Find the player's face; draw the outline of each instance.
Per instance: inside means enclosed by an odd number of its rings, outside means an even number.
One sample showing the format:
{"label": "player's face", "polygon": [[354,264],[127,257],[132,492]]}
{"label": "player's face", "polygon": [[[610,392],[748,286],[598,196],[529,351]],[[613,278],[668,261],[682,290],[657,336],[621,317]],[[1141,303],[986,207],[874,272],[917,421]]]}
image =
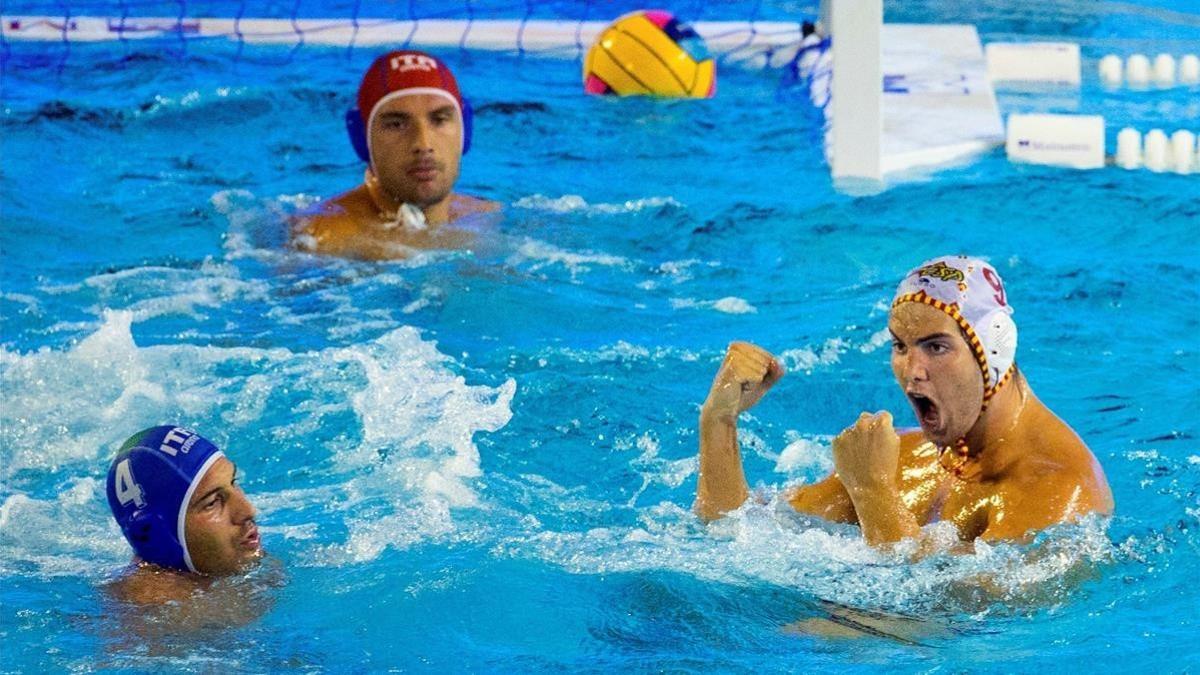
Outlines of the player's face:
{"label": "player's face", "polygon": [[255,519],[256,511],[236,481],[236,468],[227,458],[221,457],[211,466],[197,487],[187,508],[185,519],[185,537],[189,554],[197,571],[212,575],[228,575],[243,571],[263,555]]}
{"label": "player's face", "polygon": [[906,302],[892,309],[889,320],[889,329],[893,338],[891,362],[896,380],[907,396],[925,436],[939,445],[947,446],[964,437],[977,421],[982,408],[984,387],[982,372],[972,351],[956,322],[949,316],[936,308],[916,302]]}
{"label": "player's face", "polygon": [[414,94],[388,100],[375,112],[370,131],[370,146],[373,169],[383,188],[396,201],[426,208],[444,201],[450,195],[459,174],[463,136],[462,118],[456,105],[445,97],[432,94]]}

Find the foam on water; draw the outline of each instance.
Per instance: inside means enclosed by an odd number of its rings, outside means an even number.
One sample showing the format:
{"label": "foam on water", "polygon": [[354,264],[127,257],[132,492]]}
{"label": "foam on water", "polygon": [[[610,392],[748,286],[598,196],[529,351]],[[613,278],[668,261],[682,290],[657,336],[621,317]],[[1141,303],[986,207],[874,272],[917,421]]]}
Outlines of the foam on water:
{"label": "foam on water", "polygon": [[849,347],[848,341],[840,337],[828,338],[820,347],[806,347],[789,349],[780,353],[778,357],[785,369],[789,371],[803,371],[810,372],[819,366],[828,366],[837,364],[840,360],[841,356]]}
{"label": "foam on water", "polygon": [[540,194],[529,196],[520,198],[513,203],[513,207],[557,214],[580,213],[587,215],[608,215],[636,213],[646,209],[657,209],[665,207],[681,208],[685,206],[672,197],[647,197],[615,204],[604,203],[590,204],[580,195],[566,195],[556,198],[547,197]]}
{"label": "foam on water", "polygon": [[630,462],[630,466],[641,475],[642,485],[633,494],[627,504],[630,508],[635,506],[639,498],[651,484],[658,483],[669,488],[677,488],[697,472],[699,465],[698,457],[689,457],[673,460],[659,456],[660,443],[654,434],[647,432],[636,437],[636,439],[620,438],[614,442],[614,450],[631,450],[636,449],[640,451],[638,457]]}
{"label": "foam on water", "polygon": [[744,299],[733,296],[729,296],[713,301],[702,301],[691,299],[671,299],[671,306],[676,309],[697,308],[709,309],[728,314],[750,314],[757,313],[757,309]]}
{"label": "foam on water", "polygon": [[515,253],[508,259],[508,264],[515,266],[526,266],[532,271],[537,271],[547,267],[560,265],[568,269],[572,276],[589,271],[593,266],[606,267],[629,268],[633,263],[624,257],[590,251],[570,251],[542,241],[527,238],[516,249]]}
{"label": "foam on water", "polygon": [[[867,546],[856,527],[833,525],[799,516],[783,501],[783,492],[759,493],[736,512],[705,527],[691,513],[671,501],[640,509],[637,526],[609,526],[577,531],[532,531],[503,541],[496,550],[509,556],[538,558],[579,574],[607,574],[620,572],[673,571],[716,582],[739,585],[767,583],[845,605],[920,614],[936,611],[969,614],[988,610],[994,603],[1024,603],[1039,606],[1067,599],[1079,573],[1111,560],[1115,552],[1107,537],[1104,519],[1089,519],[1080,525],[1057,528],[1028,546],[976,542],[973,551],[962,556],[942,552],[912,563],[911,550],[901,549],[889,554]],[[951,524],[928,525],[927,536],[945,550],[958,541]]]}
{"label": "foam on water", "polygon": [[776,461],[775,468],[776,472],[791,474],[802,472],[809,474],[827,475],[833,468],[829,443],[833,440],[830,436],[812,437],[802,435],[795,431],[787,431],[788,444],[780,453]]}
{"label": "foam on water", "polygon": [[618,363],[622,364],[643,362],[648,363],[655,363],[672,360],[691,362],[698,361],[701,355],[690,350],[673,347],[658,346],[653,348],[633,344],[622,340],[610,345],[606,345],[594,350],[587,350],[564,347],[560,348],[547,348],[539,355],[542,360],[552,356],[565,356],[568,360],[579,363],[591,364]]}
{"label": "foam on water", "polygon": [[[238,462],[253,465],[269,458],[270,449],[243,444],[235,439],[262,435],[257,426],[263,417],[278,418],[281,407],[294,410],[295,426],[274,427],[278,443],[302,443],[327,420],[352,420],[330,443],[332,448],[313,447],[309,453],[325,454],[334,468],[322,486],[275,493],[285,486],[258,483],[251,489],[269,527],[274,509],[294,512],[286,527],[305,532],[307,510],[342,512],[348,535],[346,543],[313,550],[311,560],[329,563],[370,559],[389,546],[402,546],[455,532],[454,510],[481,507],[473,482],[482,474],[474,434],[499,430],[509,421],[516,384],[511,378],[497,387],[471,386],[451,369],[456,364],[409,326],[396,329],[373,341],[349,347],[296,353],[285,349],[225,348],[184,344],[140,347],[133,340],[134,311],[106,311],[99,329],[70,348],[21,354],[0,349],[0,381],[5,391],[20,391],[1,414],[0,441],[11,453],[0,471],[4,486],[0,493],[1,544],[6,565],[26,561],[47,574],[91,572],[98,567],[87,559],[117,565],[128,551],[107,514],[102,482],[110,453],[132,431],[165,422],[185,423],[213,438]],[[56,499],[25,493],[25,477],[30,471],[60,476],[65,485]],[[64,534],[60,522],[87,522],[83,530]]]}
{"label": "foam on water", "polygon": [[89,276],[80,283],[43,285],[39,290],[54,296],[72,296],[79,303],[92,303],[90,309],[98,314],[101,310],[128,310],[133,321],[141,321],[158,316],[181,315],[202,319],[205,310],[237,302],[251,302],[265,300],[269,286],[263,280],[244,280],[235,266],[206,257],[197,267],[171,267],[151,265],[118,270]]}
{"label": "foam on water", "polygon": [[[92,477],[65,479],[57,496],[39,499],[17,491],[6,490],[0,505],[0,570],[5,574],[38,574],[51,577],[90,575],[101,569],[123,563],[130,556],[130,550],[108,514],[103,481]],[[64,527],[64,523],[72,523],[72,527]]]}

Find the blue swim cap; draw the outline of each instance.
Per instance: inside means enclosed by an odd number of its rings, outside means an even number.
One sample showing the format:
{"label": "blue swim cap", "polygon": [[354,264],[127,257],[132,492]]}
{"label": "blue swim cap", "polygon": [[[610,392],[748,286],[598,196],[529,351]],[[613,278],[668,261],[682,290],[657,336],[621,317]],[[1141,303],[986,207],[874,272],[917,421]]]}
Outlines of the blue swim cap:
{"label": "blue swim cap", "polygon": [[175,426],[159,426],[144,430],[130,437],[119,450],[110,467],[107,478],[107,496],[110,508],[125,537],[139,557],[153,564],[182,571],[196,572],[187,549],[184,530],[187,507],[193,493],[207,471],[223,454],[213,443],[189,430]]}

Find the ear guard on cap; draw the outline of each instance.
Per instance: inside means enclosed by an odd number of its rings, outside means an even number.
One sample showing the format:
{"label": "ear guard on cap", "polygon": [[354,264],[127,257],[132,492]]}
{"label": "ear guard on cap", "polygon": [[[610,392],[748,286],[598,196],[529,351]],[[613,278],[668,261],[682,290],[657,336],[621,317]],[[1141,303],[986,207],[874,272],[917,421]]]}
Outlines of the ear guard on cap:
{"label": "ear guard on cap", "polygon": [[976,332],[985,348],[989,380],[985,385],[989,388],[997,388],[1014,361],[1018,335],[1015,323],[1006,311],[995,310],[984,317],[975,328]]}
{"label": "ear guard on cap", "polygon": [[183,556],[183,544],[178,540],[175,523],[167,523],[162,515],[149,510],[137,510],[124,522],[120,523],[122,531],[139,557],[147,562],[163,567],[193,572]]}
{"label": "ear guard on cap", "polygon": [[[345,114],[344,118],[346,127],[351,144],[359,158],[366,163],[370,163],[370,155],[365,126],[358,108],[350,108]],[[470,149],[473,129],[473,109],[468,99],[464,98],[462,104],[463,145],[462,154],[466,155]]]}
{"label": "ear guard on cap", "polygon": [[360,112],[357,108],[351,108],[345,112],[345,123],[351,144],[359,158],[366,163],[370,163],[369,151],[364,126]]}
{"label": "ear guard on cap", "polygon": [[466,155],[470,148],[473,129],[473,107],[468,99],[462,98],[463,145],[462,154]]}

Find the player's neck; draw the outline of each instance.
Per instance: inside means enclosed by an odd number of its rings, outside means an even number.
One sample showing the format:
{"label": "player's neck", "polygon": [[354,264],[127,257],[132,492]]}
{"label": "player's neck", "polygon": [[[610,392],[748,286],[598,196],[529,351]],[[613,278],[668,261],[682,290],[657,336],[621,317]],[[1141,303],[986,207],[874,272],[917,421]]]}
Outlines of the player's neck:
{"label": "player's neck", "polygon": [[1019,457],[1021,444],[1012,442],[1019,429],[1020,418],[1031,401],[1035,400],[1023,376],[1018,371],[991,399],[987,407],[965,439],[971,449],[971,453],[981,464],[984,476],[998,474]]}
{"label": "player's neck", "polygon": [[[387,223],[400,222],[403,218],[401,211],[406,205],[402,201],[397,199],[384,188],[369,166],[364,173],[364,184],[368,197],[378,211],[381,220]],[[424,216],[420,229],[444,225],[450,221],[450,205],[453,197],[452,193],[447,195],[439,201],[429,205],[414,205]]]}
{"label": "player's neck", "polygon": [[429,225],[434,226],[447,224],[450,220],[450,205],[453,195],[449,193],[445,198],[434,204],[422,207],[421,208]]}

